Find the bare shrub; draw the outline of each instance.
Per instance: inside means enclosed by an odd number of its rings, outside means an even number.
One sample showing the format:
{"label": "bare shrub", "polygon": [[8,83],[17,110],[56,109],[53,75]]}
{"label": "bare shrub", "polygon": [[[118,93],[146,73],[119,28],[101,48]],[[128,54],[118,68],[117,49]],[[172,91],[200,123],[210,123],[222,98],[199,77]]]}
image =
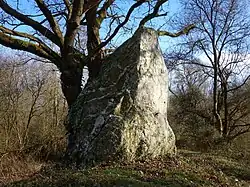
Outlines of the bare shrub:
{"label": "bare shrub", "polygon": [[4,153],[14,151],[22,151],[31,153],[32,149],[35,155],[48,155],[42,157],[47,158],[49,154],[56,155],[58,150],[63,151],[65,144],[65,131],[63,123],[67,110],[67,105],[60,88],[60,83],[58,77],[58,73],[50,66],[43,66],[38,62],[21,65],[17,62],[3,59],[0,65],[0,75],[1,79],[0,84],[0,102],[1,106],[0,113],[0,132],[1,136],[0,141],[0,153]]}

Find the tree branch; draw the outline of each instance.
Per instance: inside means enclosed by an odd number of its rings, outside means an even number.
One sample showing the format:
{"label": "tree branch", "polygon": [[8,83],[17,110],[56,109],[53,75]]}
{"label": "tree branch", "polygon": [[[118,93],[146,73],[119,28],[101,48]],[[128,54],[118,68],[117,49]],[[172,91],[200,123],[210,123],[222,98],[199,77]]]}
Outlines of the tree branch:
{"label": "tree branch", "polygon": [[[137,2],[132,5],[128,11],[126,16],[123,22],[116,27],[114,31],[107,40],[101,43],[97,48],[94,53],[98,52],[101,49],[109,43],[116,35],[123,26],[128,22],[131,15],[136,8],[140,6],[144,3],[148,1],[146,0],[138,0]],[[92,53],[91,55],[93,55]]]}
{"label": "tree branch", "polygon": [[99,25],[100,27],[100,25],[107,15],[107,9],[113,4],[115,0],[106,0],[106,1],[103,5],[98,11],[97,13],[98,15],[97,21]]}
{"label": "tree branch", "polygon": [[61,31],[59,26],[57,22],[54,18],[47,6],[45,4],[43,0],[35,0],[38,6],[43,13],[44,15],[47,19],[50,25],[50,26],[57,38],[60,42],[60,43],[61,48],[64,42],[64,39]]}
{"label": "tree branch", "polygon": [[[53,54],[48,54],[42,47],[36,44],[22,40],[14,38],[5,34],[1,32],[0,33],[0,43],[3,45],[12,49],[20,50],[29,52],[43,58],[45,58],[49,60],[54,62],[56,58],[52,56],[51,55]],[[58,65],[57,63],[56,65]]]}
{"label": "tree branch", "polygon": [[12,8],[5,2],[2,0],[0,0],[0,8],[1,8],[8,14],[14,17],[25,24],[31,27],[35,30],[39,31],[42,35],[46,37],[51,41],[58,46],[60,46],[60,39],[59,41],[55,34],[45,27],[43,26],[38,22],[32,19],[31,19],[24,15]]}
{"label": "tree branch", "polygon": [[71,5],[69,0],[63,0],[68,12],[68,18],[71,17],[72,9]]}
{"label": "tree branch", "polygon": [[167,36],[174,37],[178,37],[185,34],[188,35],[189,32],[196,27],[194,24],[190,24],[192,25],[189,25],[182,29],[182,30],[175,33],[173,33],[166,31],[162,31],[158,30],[158,35],[161,36]]}
{"label": "tree branch", "polygon": [[243,83],[233,88],[229,89],[228,88],[228,92],[230,92],[238,89],[245,85],[247,82],[249,78],[250,80],[250,75],[248,75],[244,81],[243,82]]}
{"label": "tree branch", "polygon": [[[43,50],[51,56],[56,57],[54,58],[60,59],[60,56],[47,46],[44,42],[37,38],[33,36],[26,33],[19,32],[8,29],[4,27],[0,26],[0,31],[2,31],[2,33],[8,36],[9,35],[17,36],[18,37],[22,37],[29,40],[38,43],[33,45],[37,45]],[[27,52],[33,53],[33,51],[29,51]],[[26,41],[22,40],[25,42],[28,42]],[[37,53],[33,54],[36,55],[36,54]]]}
{"label": "tree branch", "polygon": [[[156,17],[159,17],[158,13],[160,8],[164,3],[168,2],[168,0],[158,0],[155,6],[154,5],[154,9],[153,12],[144,17],[140,22],[139,26],[144,26],[146,22],[147,22]],[[164,13],[163,15],[165,15]]]}
{"label": "tree branch", "polygon": [[0,31],[4,32],[3,33],[16,36],[26,38],[30,40],[38,43],[41,44],[45,45],[41,40],[33,36],[26,33],[16,31],[12,30],[9,29],[4,27],[0,26]]}

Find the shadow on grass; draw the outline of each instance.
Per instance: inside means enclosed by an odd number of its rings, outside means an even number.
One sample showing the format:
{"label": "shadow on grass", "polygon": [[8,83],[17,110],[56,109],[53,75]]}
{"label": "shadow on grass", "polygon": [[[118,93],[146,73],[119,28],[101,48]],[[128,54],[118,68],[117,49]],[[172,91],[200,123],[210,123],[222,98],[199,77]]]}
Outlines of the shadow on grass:
{"label": "shadow on grass", "polygon": [[187,184],[183,184],[182,182],[173,180],[161,182],[159,182],[163,184],[159,184],[158,181],[152,182],[135,181],[134,179],[114,179],[116,180],[112,180],[100,182],[89,181],[85,182],[80,182],[76,180],[60,181],[54,182],[56,183],[44,182],[45,181],[40,182],[38,181],[34,182],[28,181],[30,182],[23,182],[25,181],[14,183],[6,186],[16,186],[25,187],[38,186],[36,187],[42,186],[40,187],[49,186],[57,187],[66,186],[86,186],[105,187],[153,187],[190,187],[193,185]]}
{"label": "shadow on grass", "polygon": [[177,158],[167,159],[151,160],[147,162],[138,162],[131,164],[122,164],[102,165],[89,169],[82,170],[72,169],[68,167],[56,166],[50,165],[38,173],[32,176],[30,176],[25,180],[10,183],[6,185],[7,187],[14,186],[21,186],[25,187],[38,186],[67,186],[114,187],[163,187],[207,187],[228,186],[233,187],[244,186],[248,186],[250,179],[250,168],[243,163],[230,159],[219,156],[208,154],[195,153],[187,154],[183,155],[179,155]]}
{"label": "shadow on grass", "polygon": [[249,181],[250,181],[250,169],[249,165],[246,164],[241,161],[240,163],[239,161],[232,159],[228,159],[228,160],[221,158],[217,157],[216,159],[211,159],[213,160],[213,164],[222,171],[222,172],[228,176],[231,176],[240,180]]}
{"label": "shadow on grass", "polygon": [[145,175],[135,170],[121,168],[108,168],[101,170],[92,169],[90,170],[75,171],[67,169],[57,170],[50,169],[50,171],[45,173],[41,173],[31,179],[27,180],[20,181],[8,184],[6,187],[15,186],[31,187],[32,186],[80,186],[86,186],[107,187],[112,186],[120,187],[118,186],[128,187],[164,187],[182,187],[199,186],[201,180],[188,175],[189,174],[177,173],[173,173],[158,177]]}
{"label": "shadow on grass", "polygon": [[226,166],[228,167],[224,167],[223,166],[222,171],[225,173],[230,176],[230,175],[236,177],[236,178],[241,180],[250,181],[250,169],[248,168],[242,168],[244,167],[240,168],[230,167]]}

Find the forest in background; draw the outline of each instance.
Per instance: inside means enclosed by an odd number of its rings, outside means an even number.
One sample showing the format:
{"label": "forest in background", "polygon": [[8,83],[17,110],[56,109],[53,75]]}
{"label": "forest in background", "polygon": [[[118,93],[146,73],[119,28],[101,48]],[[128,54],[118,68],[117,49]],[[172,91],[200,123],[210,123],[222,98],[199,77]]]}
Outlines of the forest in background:
{"label": "forest in background", "polygon": [[[64,124],[67,114],[67,104],[60,88],[60,81],[58,73],[53,66],[44,64],[37,62],[23,62],[17,58],[5,57],[1,57],[1,63],[0,74],[1,78],[0,85],[1,90],[0,95],[1,108],[0,115],[1,122],[0,131],[1,137],[0,151],[1,157],[0,172],[1,180],[6,181],[15,181],[40,170],[44,163],[55,162],[63,158],[67,143],[67,133],[65,129]],[[250,136],[249,132],[239,133],[248,129],[248,126],[236,127],[234,132],[236,136],[231,140],[223,139],[222,141],[220,134],[204,116],[211,114],[211,109],[213,102],[210,85],[204,80],[207,80],[195,65],[184,65],[177,69],[170,71],[170,88],[168,114],[169,123],[173,129],[176,136],[177,150],[186,150],[195,151],[203,153],[215,153],[224,156],[230,156],[235,159],[244,160],[247,164],[250,160]],[[234,116],[241,116],[240,120],[249,121],[250,99],[250,86],[248,81],[246,84],[236,91],[235,91],[230,99],[230,106],[235,108]],[[174,89],[171,85],[175,85]]]}
{"label": "forest in background", "polygon": [[[233,0],[224,1],[220,0],[197,0],[183,1],[183,14],[175,15],[170,19],[165,19],[167,13],[163,6],[168,0],[152,1],[146,4],[144,0],[135,1],[131,6],[126,5],[127,15],[122,9],[124,5],[118,3],[121,7],[111,4],[115,1],[103,1],[99,5],[91,4],[78,12],[88,15],[81,20],[77,15],[72,16],[72,7],[79,6],[65,3],[67,0],[55,5],[53,0],[44,1],[36,0],[35,9],[42,14],[44,21],[40,20],[39,14],[23,16],[26,10],[22,12],[22,7],[18,7],[18,2],[14,5],[0,0],[1,23],[0,28],[0,44],[13,49],[22,50],[33,54],[24,59],[17,55],[0,54],[0,182],[7,183],[27,178],[38,173],[46,166],[62,160],[67,146],[67,139],[68,133],[65,124],[68,111],[68,104],[72,104],[82,89],[86,79],[82,74],[87,67],[90,71],[90,80],[98,75],[101,68],[101,63],[105,56],[113,52],[117,46],[112,43],[116,36],[130,36],[134,29],[134,25],[154,27],[158,32],[159,36],[177,38],[167,50],[163,51],[166,64],[169,70],[169,89],[168,120],[175,133],[177,148],[182,153],[165,166],[172,168],[178,167],[179,160],[185,164],[180,167],[181,175],[197,167],[193,162],[204,166],[208,170],[199,172],[209,173],[209,179],[202,175],[202,179],[211,180],[230,186],[225,178],[221,179],[213,179],[214,175],[219,175],[221,168],[216,168],[217,158],[225,157],[241,162],[240,166],[249,165],[250,159],[250,69],[249,58],[250,24],[248,6],[247,1]],[[249,182],[249,172],[237,167],[236,161],[232,166],[233,179],[229,171],[228,177],[234,181],[240,177]],[[128,171],[108,171],[124,177]],[[33,35],[24,29],[18,30],[23,24],[31,28]],[[157,25],[153,18],[164,18],[161,26]],[[99,35],[105,25],[107,30],[105,37]],[[159,162],[153,162],[159,170],[163,170]],[[146,172],[150,169],[150,164],[144,168],[137,167]],[[145,11],[142,18],[137,16],[139,11]],[[223,167],[227,164],[220,159],[219,165]],[[197,153],[201,155],[198,159],[192,155]],[[215,154],[220,157],[213,157],[208,154]],[[177,32],[167,32],[170,28]],[[203,163],[206,159],[212,162]],[[147,172],[144,177],[150,177]],[[20,10],[21,14],[13,10]],[[212,169],[207,166],[213,165]],[[187,152],[191,151],[192,156]]]}

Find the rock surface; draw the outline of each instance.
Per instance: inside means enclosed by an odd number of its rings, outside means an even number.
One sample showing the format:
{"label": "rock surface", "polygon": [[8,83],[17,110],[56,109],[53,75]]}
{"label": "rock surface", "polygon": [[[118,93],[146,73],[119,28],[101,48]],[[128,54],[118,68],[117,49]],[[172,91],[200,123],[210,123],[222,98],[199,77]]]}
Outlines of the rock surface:
{"label": "rock surface", "polygon": [[158,34],[152,29],[144,28],[140,28],[136,33],[105,60],[104,64],[99,77],[93,81],[88,82],[69,114],[69,122],[72,129],[69,135],[69,145],[68,154],[79,163],[86,165],[94,165],[102,161],[115,160],[119,160],[132,161],[138,159],[148,159],[163,155],[175,153],[175,136],[167,120],[168,84],[167,75],[167,71],[158,42]]}

